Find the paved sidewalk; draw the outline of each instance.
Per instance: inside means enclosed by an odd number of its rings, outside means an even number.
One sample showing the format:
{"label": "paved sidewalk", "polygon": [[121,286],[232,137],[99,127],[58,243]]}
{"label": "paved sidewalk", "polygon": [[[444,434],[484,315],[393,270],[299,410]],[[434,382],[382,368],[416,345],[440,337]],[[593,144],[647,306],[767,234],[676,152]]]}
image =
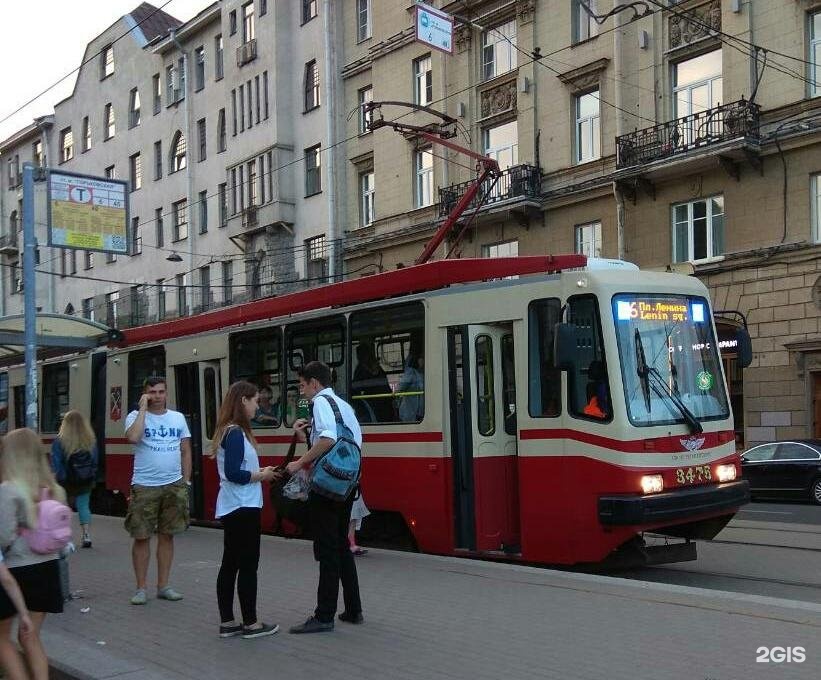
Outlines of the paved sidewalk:
{"label": "paved sidewalk", "polygon": [[[288,626],[302,622],[313,609],[317,574],[309,542],[263,536],[259,607],[262,620],[279,623],[283,630],[276,636],[256,640],[218,639],[215,583],[221,552],[221,531],[194,527],[178,538],[172,583],[186,598],[174,603],[151,599],[141,608],[127,603],[133,591],[129,540],[118,518],[94,517],[94,549],[80,551],[71,558],[71,586],[85,596],[68,604],[64,615],[48,617],[43,637],[58,677],[135,680],[182,679],[255,680],[265,678],[319,680],[384,678],[429,680],[553,678],[563,680],[641,679],[724,680],[821,678],[821,605],[453,558],[374,550],[358,560],[366,624],[358,627],[337,622],[335,632],[295,637],[287,633]],[[756,663],[758,647],[805,647],[806,662]],[[149,580],[155,577],[153,556]]]}

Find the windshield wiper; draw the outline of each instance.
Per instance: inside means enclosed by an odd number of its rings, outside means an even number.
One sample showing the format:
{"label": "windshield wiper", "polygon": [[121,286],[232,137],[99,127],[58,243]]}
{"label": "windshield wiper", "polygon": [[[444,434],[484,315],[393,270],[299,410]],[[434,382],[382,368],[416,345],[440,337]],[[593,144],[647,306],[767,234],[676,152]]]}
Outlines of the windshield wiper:
{"label": "windshield wiper", "polygon": [[[699,434],[703,432],[703,427],[691,410],[684,404],[679,395],[670,388],[657,369],[653,366],[648,366],[645,357],[643,345],[638,328],[635,329],[635,338],[637,357],[637,371],[642,381],[642,386],[648,411],[650,412],[649,388],[652,388],[661,399],[666,398],[678,408],[690,430],[694,434]],[[650,381],[651,376],[655,381]]]}

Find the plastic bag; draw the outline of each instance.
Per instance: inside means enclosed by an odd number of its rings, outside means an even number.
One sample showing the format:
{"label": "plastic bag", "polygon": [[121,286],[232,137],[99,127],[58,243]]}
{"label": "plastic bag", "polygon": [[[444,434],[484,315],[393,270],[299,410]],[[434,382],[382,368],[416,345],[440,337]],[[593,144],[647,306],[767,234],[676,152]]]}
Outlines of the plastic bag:
{"label": "plastic bag", "polygon": [[310,487],[310,480],[309,475],[304,469],[300,469],[296,474],[294,474],[282,488],[282,495],[286,498],[293,500],[303,501],[307,501]]}

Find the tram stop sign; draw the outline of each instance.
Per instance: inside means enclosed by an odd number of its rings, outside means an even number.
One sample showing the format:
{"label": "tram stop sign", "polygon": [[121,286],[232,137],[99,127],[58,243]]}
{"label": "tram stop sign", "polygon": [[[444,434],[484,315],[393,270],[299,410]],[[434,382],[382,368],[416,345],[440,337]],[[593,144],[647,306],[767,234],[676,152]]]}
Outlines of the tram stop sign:
{"label": "tram stop sign", "polygon": [[416,40],[448,54],[453,54],[453,39],[454,21],[451,16],[435,8],[423,3],[416,4],[415,33]]}

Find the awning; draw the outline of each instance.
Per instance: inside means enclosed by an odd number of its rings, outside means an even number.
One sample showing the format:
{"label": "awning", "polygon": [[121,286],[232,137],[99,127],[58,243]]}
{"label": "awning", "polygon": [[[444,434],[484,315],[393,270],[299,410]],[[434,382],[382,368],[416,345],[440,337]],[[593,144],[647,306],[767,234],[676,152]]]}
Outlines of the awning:
{"label": "awning", "polygon": [[[69,315],[41,313],[36,315],[36,344],[38,350],[62,350],[67,352],[89,350],[122,339],[122,334],[118,330],[97,322]],[[24,314],[10,316],[0,317],[0,361],[17,356],[23,357],[25,344]]]}

